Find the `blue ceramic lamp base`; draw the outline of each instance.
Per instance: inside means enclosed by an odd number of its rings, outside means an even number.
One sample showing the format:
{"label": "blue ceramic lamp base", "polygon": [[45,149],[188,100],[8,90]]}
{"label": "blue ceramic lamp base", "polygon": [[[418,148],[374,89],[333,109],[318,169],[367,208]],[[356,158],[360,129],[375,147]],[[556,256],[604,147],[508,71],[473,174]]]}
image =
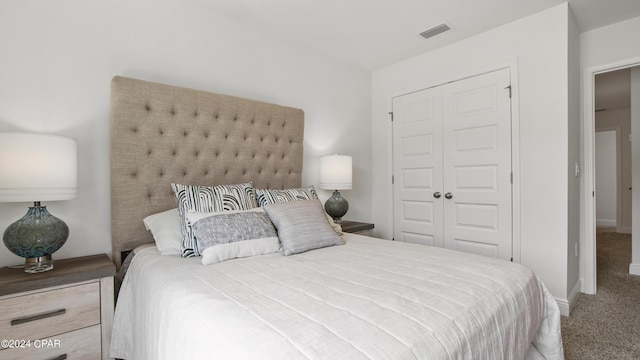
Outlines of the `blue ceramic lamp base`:
{"label": "blue ceramic lamp base", "polygon": [[26,273],[37,273],[52,270],[53,266],[52,254],[63,246],[67,239],[69,234],[69,228],[62,220],[52,215],[47,211],[46,206],[40,206],[40,202],[35,202],[33,207],[29,207],[27,214],[17,221],[12,224],[5,230],[3,238],[5,245],[10,251],[19,256],[26,258],[24,268]]}

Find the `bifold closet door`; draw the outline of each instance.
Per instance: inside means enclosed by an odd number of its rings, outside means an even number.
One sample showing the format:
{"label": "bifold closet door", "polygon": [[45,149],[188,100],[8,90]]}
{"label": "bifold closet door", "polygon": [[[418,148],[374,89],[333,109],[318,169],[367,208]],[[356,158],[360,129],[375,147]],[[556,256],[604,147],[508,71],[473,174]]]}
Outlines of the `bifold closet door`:
{"label": "bifold closet door", "polygon": [[393,115],[394,213],[394,240],[443,247],[443,212],[441,194],[443,182],[442,111],[442,92],[440,88],[432,88],[398,97],[393,100]]}
{"label": "bifold closet door", "polygon": [[504,69],[393,98],[394,240],[451,248],[510,260],[512,251],[511,188],[511,118],[509,70]]}

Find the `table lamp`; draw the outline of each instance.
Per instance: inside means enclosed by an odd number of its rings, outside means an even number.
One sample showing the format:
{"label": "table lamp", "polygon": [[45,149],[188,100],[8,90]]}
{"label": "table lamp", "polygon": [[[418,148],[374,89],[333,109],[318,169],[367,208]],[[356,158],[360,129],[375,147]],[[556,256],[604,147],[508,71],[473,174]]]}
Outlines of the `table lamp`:
{"label": "table lamp", "polygon": [[348,211],[348,201],[342,197],[339,190],[345,190],[352,189],[352,156],[336,155],[321,156],[320,161],[320,182],[319,186],[323,189],[334,190],[333,194],[325,203],[325,211],[333,218],[336,223],[341,223],[341,219]]}
{"label": "table lamp", "polygon": [[13,253],[26,259],[24,267],[26,273],[37,273],[53,269],[52,253],[60,249],[67,239],[69,234],[68,226],[61,220],[50,214],[45,206],[41,205],[40,201],[53,201],[75,199],[77,194],[77,143],[74,139],[53,135],[30,133],[0,133],[0,202],[20,202],[33,201],[34,205],[28,209],[26,215],[9,226],[4,232],[3,239],[6,246]]}

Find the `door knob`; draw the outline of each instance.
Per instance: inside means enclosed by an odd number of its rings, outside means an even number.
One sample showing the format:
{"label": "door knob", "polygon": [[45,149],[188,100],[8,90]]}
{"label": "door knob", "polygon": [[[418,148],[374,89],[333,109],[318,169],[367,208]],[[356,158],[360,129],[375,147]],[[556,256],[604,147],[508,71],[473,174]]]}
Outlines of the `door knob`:
{"label": "door knob", "polygon": [[437,199],[439,199],[441,197],[441,193],[439,192],[435,192],[434,194],[433,192],[433,197]]}
{"label": "door knob", "polygon": [[448,191],[445,195],[446,200],[447,199],[451,199],[453,198],[453,194],[449,192]]}

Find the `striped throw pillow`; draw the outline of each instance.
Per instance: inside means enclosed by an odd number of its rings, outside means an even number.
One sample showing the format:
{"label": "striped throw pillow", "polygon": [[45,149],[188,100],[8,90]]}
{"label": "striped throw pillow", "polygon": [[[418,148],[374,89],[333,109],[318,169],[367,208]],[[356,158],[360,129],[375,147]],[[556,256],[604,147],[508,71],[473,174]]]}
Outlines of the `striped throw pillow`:
{"label": "striped throw pillow", "polygon": [[262,207],[269,204],[287,202],[297,200],[305,200],[318,199],[318,196],[313,185],[301,188],[295,188],[279,190],[269,189],[256,189],[256,191],[258,206]]}

